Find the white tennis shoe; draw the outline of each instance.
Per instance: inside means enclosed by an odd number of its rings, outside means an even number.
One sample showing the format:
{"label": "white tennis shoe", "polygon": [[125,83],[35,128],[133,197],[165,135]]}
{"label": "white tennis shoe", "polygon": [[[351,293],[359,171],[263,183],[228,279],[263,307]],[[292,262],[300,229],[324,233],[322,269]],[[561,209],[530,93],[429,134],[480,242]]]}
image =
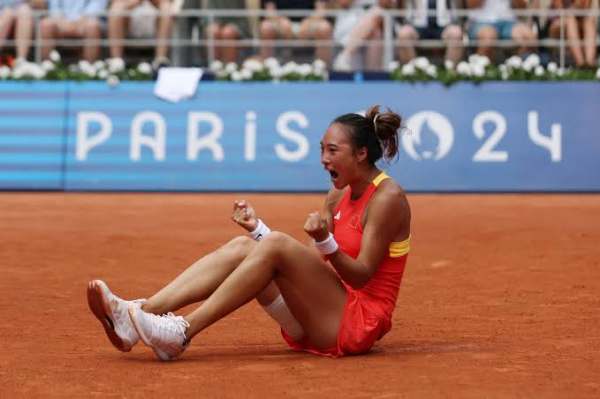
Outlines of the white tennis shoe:
{"label": "white tennis shoe", "polygon": [[129,306],[140,308],[145,299],[141,299],[132,301],[127,301],[113,294],[102,280],[91,280],[88,285],[87,294],[88,304],[91,311],[101,323],[111,343],[120,351],[127,352],[138,342],[139,336],[129,318],[128,309]]}
{"label": "white tennis shoe", "polygon": [[128,310],[131,321],[137,332],[142,340],[147,346],[151,347],[159,359],[164,361],[173,360],[180,356],[187,347],[188,343],[186,340],[185,332],[190,325],[182,316],[177,316],[172,313],[165,314],[160,316],[145,312],[138,306],[130,304]]}

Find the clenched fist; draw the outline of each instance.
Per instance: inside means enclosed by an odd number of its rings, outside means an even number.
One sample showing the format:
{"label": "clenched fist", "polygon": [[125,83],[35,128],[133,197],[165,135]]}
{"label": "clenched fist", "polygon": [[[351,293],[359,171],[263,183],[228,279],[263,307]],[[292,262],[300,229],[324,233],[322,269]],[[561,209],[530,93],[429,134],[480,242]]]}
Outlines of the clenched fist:
{"label": "clenched fist", "polygon": [[305,232],[312,237],[315,241],[319,242],[325,240],[329,235],[327,223],[324,219],[323,220],[318,212],[314,212],[309,214],[305,223],[304,228]]}
{"label": "clenched fist", "polygon": [[250,232],[257,228],[258,221],[256,213],[250,204],[245,200],[238,200],[234,202],[233,207],[232,220],[245,229]]}

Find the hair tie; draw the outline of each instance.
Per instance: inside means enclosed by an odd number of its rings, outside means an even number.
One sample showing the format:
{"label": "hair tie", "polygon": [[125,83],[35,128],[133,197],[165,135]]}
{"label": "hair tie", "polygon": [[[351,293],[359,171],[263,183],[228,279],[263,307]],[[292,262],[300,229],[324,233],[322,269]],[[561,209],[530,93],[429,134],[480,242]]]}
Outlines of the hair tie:
{"label": "hair tie", "polygon": [[377,124],[377,119],[380,114],[376,114],[373,120],[374,130],[377,131],[377,127],[376,122]]}

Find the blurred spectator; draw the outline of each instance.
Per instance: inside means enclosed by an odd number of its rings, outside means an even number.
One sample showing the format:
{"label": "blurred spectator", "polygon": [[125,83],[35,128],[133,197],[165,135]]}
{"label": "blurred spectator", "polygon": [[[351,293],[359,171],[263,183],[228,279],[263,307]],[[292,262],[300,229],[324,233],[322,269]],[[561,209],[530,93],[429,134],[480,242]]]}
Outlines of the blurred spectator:
{"label": "blurred spectator", "polygon": [[[270,14],[260,23],[260,35],[261,41],[269,41],[278,39],[289,40],[295,38],[303,40],[322,40],[327,41],[332,39],[332,24],[324,17],[322,13],[326,8],[326,1],[296,0],[278,0],[274,1],[268,0],[263,2],[263,8]],[[331,45],[317,45],[315,57],[324,61],[329,65],[331,62],[332,50]],[[315,10],[309,17],[289,17],[278,15],[277,10]],[[273,56],[273,47],[270,43],[262,42],[261,47],[260,54],[262,58],[267,58]]]}
{"label": "blurred spectator", "polygon": [[[127,35],[136,38],[146,38],[156,36],[157,40],[154,59],[152,65],[156,69],[161,66],[171,64],[168,55],[168,41],[171,37],[173,21],[173,15],[181,6],[181,2],[170,0],[112,0],[109,11],[108,22],[108,33],[110,53],[111,58],[123,58],[123,41]],[[119,14],[131,12],[129,16]]]}
{"label": "blurred spectator", "polygon": [[16,49],[17,63],[26,59],[30,48],[33,29],[33,21],[31,7],[23,0],[0,0],[0,52],[6,39],[13,35],[16,42]]}
{"label": "blurred spectator", "polygon": [[[342,50],[335,59],[334,69],[340,71],[348,71],[362,68],[369,70],[382,69],[382,47],[380,41],[383,36],[383,8],[392,8],[396,2],[392,0],[367,1],[363,0],[338,0],[338,5],[347,10],[336,19],[334,34],[335,43],[343,46]],[[363,47],[366,51],[365,62],[362,62],[359,52]]]}
{"label": "blurred spectator", "polygon": [[106,10],[107,3],[106,0],[49,0],[49,6],[48,8],[50,16],[42,19],[40,25],[41,37],[44,42],[42,46],[42,58],[46,59],[55,46],[55,39],[67,38],[70,39],[84,39],[83,50],[83,58],[89,61],[93,61],[99,58],[100,52],[101,27],[98,15]]}
{"label": "blurred spectator", "polygon": [[[571,16],[564,17],[562,26],[564,37],[569,41],[568,46],[576,67],[595,67],[597,62],[596,58],[597,44],[597,17],[593,16],[583,16],[579,17]],[[589,10],[598,8],[598,0],[552,0],[551,9]],[[561,21],[560,17],[551,17],[548,23],[548,37],[558,40],[561,36]]]}
{"label": "blurred spectator", "polygon": [[445,58],[457,64],[462,57],[463,53],[462,41],[463,33],[462,29],[458,23],[453,12],[456,8],[455,1],[449,0],[401,0],[399,5],[407,10],[406,24],[400,26],[397,32],[398,38],[398,57],[402,63],[406,63],[416,57],[415,47],[409,43],[421,39],[443,39],[447,48]]}
{"label": "blurred spectator", "polygon": [[[206,37],[215,40],[238,41],[238,40],[251,37],[250,25],[247,17],[238,17],[228,16],[226,17],[216,17],[213,23],[208,26],[206,30]],[[223,62],[237,62],[241,46],[232,44],[216,45],[213,47],[214,53],[214,58]],[[209,9],[221,10],[230,9],[246,9],[246,0],[208,0],[206,7]]]}
{"label": "blurred spectator", "polygon": [[515,40],[519,46],[518,53],[525,53],[529,50],[527,46],[528,42],[536,40],[537,35],[526,23],[518,22],[512,8],[527,8],[528,0],[466,0],[468,8],[474,9],[469,15],[469,35],[470,39],[479,41],[478,53],[493,59],[494,45],[495,41],[499,39],[504,40]]}

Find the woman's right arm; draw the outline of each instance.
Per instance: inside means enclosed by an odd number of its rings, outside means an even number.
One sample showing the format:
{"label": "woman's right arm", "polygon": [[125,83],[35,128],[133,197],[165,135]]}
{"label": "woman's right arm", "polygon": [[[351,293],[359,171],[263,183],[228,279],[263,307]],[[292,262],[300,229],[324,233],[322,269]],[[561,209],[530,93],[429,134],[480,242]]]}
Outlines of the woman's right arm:
{"label": "woman's right arm", "polygon": [[333,188],[331,188],[327,195],[322,209],[320,213],[322,219],[324,219],[327,223],[328,230],[333,233],[333,223],[334,211],[336,207],[340,201],[344,193],[344,190],[340,190]]}

